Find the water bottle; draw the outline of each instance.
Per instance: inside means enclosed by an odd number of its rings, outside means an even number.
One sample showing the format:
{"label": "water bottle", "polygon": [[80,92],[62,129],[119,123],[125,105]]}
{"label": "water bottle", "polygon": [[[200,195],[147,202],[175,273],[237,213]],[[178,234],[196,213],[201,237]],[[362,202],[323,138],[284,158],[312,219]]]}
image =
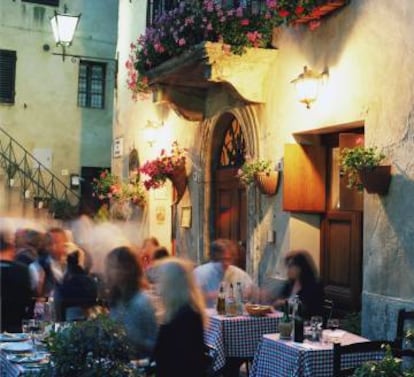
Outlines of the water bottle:
{"label": "water bottle", "polygon": [[237,315],[243,315],[243,292],[241,282],[237,282],[236,285],[236,307]]}

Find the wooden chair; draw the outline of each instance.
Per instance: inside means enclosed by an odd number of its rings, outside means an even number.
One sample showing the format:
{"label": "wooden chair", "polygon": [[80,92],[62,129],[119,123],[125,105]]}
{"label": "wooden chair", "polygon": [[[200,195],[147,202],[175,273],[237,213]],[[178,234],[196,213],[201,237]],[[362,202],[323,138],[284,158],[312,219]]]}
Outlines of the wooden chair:
{"label": "wooden chair", "polygon": [[334,304],[333,300],[328,299],[324,299],[323,308],[322,306],[323,312],[323,322],[325,328],[327,325],[328,320],[332,318]]}
{"label": "wooden chair", "polygon": [[351,376],[354,372],[357,367],[342,369],[341,364],[342,366],[341,360],[342,356],[351,354],[362,353],[366,353],[379,352],[383,351],[383,345],[390,345],[392,349],[396,343],[387,341],[369,341],[342,346],[339,344],[334,344],[333,376],[336,377]]}
{"label": "wooden chair", "polygon": [[401,309],[398,314],[397,326],[396,339],[396,347],[402,349],[403,347],[404,333],[406,320],[407,321],[414,321],[414,311],[406,311],[405,309]]}

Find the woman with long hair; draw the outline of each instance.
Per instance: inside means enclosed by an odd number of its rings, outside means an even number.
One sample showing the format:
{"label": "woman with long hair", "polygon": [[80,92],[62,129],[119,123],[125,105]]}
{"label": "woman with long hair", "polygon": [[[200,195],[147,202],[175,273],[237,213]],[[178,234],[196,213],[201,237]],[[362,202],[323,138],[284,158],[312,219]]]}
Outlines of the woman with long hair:
{"label": "woman with long hair", "polygon": [[169,377],[173,376],[188,377],[200,377],[205,375],[206,369],[204,354],[204,327],[206,320],[203,296],[195,283],[192,270],[192,265],[188,262],[174,258],[167,258],[159,263],[159,292],[164,308],[163,324],[160,329],[155,349],[154,356],[156,363],[156,377]]}
{"label": "woman with long hair", "polygon": [[135,255],[129,247],[118,247],[111,251],[106,258],[106,276],[109,293],[109,298],[110,316],[117,321],[123,324],[127,334],[134,348],[134,352],[133,356],[137,358],[143,358],[151,355],[154,347],[157,334],[157,327],[155,313],[151,300],[147,294],[143,291],[143,270]]}
{"label": "woman with long hair", "polygon": [[304,250],[295,250],[288,253],[285,258],[285,262],[287,269],[287,276],[288,280],[282,291],[280,299],[276,301],[276,306],[281,307],[284,303],[288,299],[298,295],[303,305],[303,314],[305,317],[309,317],[313,315],[321,315],[323,311],[324,294],[322,285],[319,280],[316,267],[310,254]]}

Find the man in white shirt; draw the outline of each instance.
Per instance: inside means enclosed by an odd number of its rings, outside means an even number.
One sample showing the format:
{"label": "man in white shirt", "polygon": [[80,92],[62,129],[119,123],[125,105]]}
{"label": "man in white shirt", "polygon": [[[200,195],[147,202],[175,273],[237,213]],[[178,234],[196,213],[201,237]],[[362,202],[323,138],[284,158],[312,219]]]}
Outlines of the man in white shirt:
{"label": "man in white shirt", "polygon": [[246,272],[232,264],[235,256],[235,245],[233,241],[226,239],[218,239],[211,244],[210,249],[210,262],[199,266],[194,271],[195,277],[198,284],[205,296],[207,308],[215,308],[217,296],[222,281],[225,285],[225,289],[229,288],[231,283],[236,290],[236,284],[240,282],[246,299],[249,297],[253,289],[253,282],[251,278]]}

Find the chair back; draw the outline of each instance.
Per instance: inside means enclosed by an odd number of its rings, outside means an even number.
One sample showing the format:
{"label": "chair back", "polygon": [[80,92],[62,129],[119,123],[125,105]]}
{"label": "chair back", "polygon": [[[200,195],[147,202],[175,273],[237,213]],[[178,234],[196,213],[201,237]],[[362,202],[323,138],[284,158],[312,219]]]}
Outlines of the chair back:
{"label": "chair back", "polygon": [[361,353],[368,353],[379,352],[384,351],[383,345],[390,345],[391,347],[395,346],[393,342],[385,341],[369,341],[367,342],[356,343],[352,344],[343,346],[339,344],[334,344],[333,376],[336,377],[351,376],[354,372],[357,367],[342,369],[342,356],[347,355]]}
{"label": "chair back", "polygon": [[398,348],[403,348],[404,330],[406,322],[407,321],[414,321],[414,311],[407,311],[404,309],[400,309],[398,315],[397,326],[396,339],[396,343]]}
{"label": "chair back", "polygon": [[333,311],[334,305],[334,304],[333,300],[328,299],[324,299],[323,308],[323,313],[324,325],[326,326],[328,320],[331,319]]}

